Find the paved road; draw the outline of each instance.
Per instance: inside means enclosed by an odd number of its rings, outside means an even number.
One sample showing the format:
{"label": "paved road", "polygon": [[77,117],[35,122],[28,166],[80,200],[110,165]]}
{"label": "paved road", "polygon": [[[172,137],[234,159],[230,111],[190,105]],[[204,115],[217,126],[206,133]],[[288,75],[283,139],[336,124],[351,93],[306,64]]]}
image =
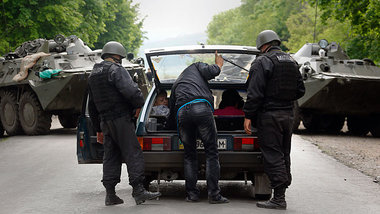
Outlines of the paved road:
{"label": "paved road", "polygon": [[65,213],[178,213],[216,213],[220,214],[245,213],[323,213],[341,214],[360,213],[380,213],[380,185],[373,183],[372,179],[351,168],[345,166],[319,151],[315,146],[296,135],[293,137],[292,166],[294,181],[287,193],[288,211],[277,211],[260,209],[255,206],[256,201],[249,197],[249,188],[241,182],[222,182],[222,192],[232,201],[228,204],[216,205],[209,205],[206,200],[204,183],[199,184],[203,190],[202,203],[184,203],[184,182],[165,183],[160,187],[164,195],[159,201],[151,201],[137,207],[130,196],[131,188],[127,183],[127,177],[125,167],[123,171],[122,183],[117,186],[118,194],[126,201],[122,206],[104,207],[104,190],[100,181],[102,173],[102,165],[78,165],[76,159],[75,130],[54,129],[51,135],[45,136],[19,136],[0,139],[0,214],[37,213],[52,213],[56,214]]}

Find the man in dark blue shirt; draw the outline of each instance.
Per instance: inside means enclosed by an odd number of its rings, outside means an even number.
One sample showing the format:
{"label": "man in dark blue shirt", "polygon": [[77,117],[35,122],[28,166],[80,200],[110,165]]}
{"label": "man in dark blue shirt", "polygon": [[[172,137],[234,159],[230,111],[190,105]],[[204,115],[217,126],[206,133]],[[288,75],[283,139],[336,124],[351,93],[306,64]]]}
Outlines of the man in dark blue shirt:
{"label": "man in dark blue shirt", "polygon": [[218,182],[220,175],[220,169],[217,142],[217,134],[215,122],[213,114],[214,99],[208,85],[208,81],[219,75],[223,64],[223,59],[215,52],[215,64],[211,65],[201,62],[194,63],[187,67],[180,75],[175,82],[171,90],[170,103],[170,118],[177,121],[177,126],[180,139],[184,146],[184,169],[186,184],[186,192],[187,194],[186,201],[191,202],[195,202],[199,201],[199,191],[196,186],[198,173],[197,150],[196,139],[198,134],[205,147],[206,159],[206,174],[209,202],[214,204],[219,203],[226,203],[229,201],[225,197],[221,196]]}

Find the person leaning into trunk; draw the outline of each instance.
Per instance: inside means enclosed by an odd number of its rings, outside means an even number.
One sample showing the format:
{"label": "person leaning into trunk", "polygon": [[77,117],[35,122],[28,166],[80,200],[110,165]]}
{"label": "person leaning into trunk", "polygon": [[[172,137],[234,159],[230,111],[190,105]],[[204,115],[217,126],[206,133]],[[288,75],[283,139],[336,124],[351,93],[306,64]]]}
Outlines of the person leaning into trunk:
{"label": "person leaning into trunk", "polygon": [[177,127],[180,139],[184,146],[184,170],[186,193],[186,202],[195,202],[199,201],[199,190],[196,185],[198,178],[198,167],[196,143],[197,133],[204,144],[206,157],[206,175],[209,203],[215,204],[220,203],[228,203],[228,200],[220,194],[220,188],[218,183],[220,175],[220,168],[217,144],[217,134],[215,122],[213,115],[213,97],[208,85],[208,81],[219,75],[224,60],[215,52],[215,64],[211,65],[201,62],[194,63],[187,67],[180,75],[172,86],[170,100],[170,110],[169,121],[177,121]]}
{"label": "person leaning into trunk", "polygon": [[122,161],[126,161],[129,179],[129,183],[133,188],[132,196],[133,196],[137,205],[160,196],[160,192],[150,192],[145,189],[143,185],[144,177],[144,160],[141,147],[135,134],[135,128],[132,119],[138,116],[140,109],[144,103],[144,99],[140,90],[127,71],[121,64],[121,60],[126,57],[126,50],[120,43],[112,41],[105,44],[102,51],[101,58],[105,60],[95,64],[88,80],[89,100],[88,104],[90,117],[94,127],[99,135],[104,135],[103,177],[102,181],[106,191],[105,205],[114,205],[124,203],[116,194],[115,187],[120,181]]}
{"label": "person leaning into trunk", "polygon": [[291,141],[293,122],[293,106],[295,101],[304,95],[305,89],[301,75],[298,69],[298,65],[289,54],[282,52],[279,46],[281,41],[276,33],[271,30],[264,30],[257,37],[256,46],[263,54],[255,59],[251,66],[249,73],[247,93],[247,100],[244,106],[243,110],[245,114],[244,129],[247,134],[252,134],[251,125],[257,127],[259,143],[264,159],[264,169],[269,178],[274,194],[270,200],[265,202],[258,202],[257,206],[262,208],[279,209],[286,209],[285,192],[290,184],[292,179],[290,171],[290,159]]}

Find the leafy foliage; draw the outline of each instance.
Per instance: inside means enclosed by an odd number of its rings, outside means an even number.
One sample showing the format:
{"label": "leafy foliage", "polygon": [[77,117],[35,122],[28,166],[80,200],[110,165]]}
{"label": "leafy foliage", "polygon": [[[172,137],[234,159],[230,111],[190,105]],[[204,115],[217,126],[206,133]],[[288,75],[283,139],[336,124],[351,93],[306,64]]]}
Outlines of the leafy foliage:
{"label": "leafy foliage", "polygon": [[353,58],[370,58],[379,63],[380,61],[380,56],[379,52],[380,46],[380,0],[359,0],[361,1],[353,0],[310,0],[311,5],[316,5],[321,8],[322,12],[321,18],[324,21],[334,18],[342,22],[349,22],[352,29],[351,33],[351,37],[347,44],[346,48],[349,55]]}
{"label": "leafy foliage", "polygon": [[287,40],[289,37],[289,33],[285,23],[288,17],[302,6],[301,2],[294,0],[242,0],[242,5],[238,8],[227,11],[214,16],[212,21],[209,25],[207,30],[209,38],[208,43],[211,44],[225,44],[248,45],[255,45],[256,35],[263,30],[267,29],[271,29],[277,32],[282,40]]}
{"label": "leafy foliage", "polygon": [[[128,51],[132,52],[136,52],[141,45],[144,37],[142,32],[143,20],[137,20],[138,12],[138,5],[131,5],[132,1],[128,0],[121,3],[115,11],[114,15],[114,19],[110,19],[105,22],[106,30],[100,34],[98,40],[95,44],[95,48],[102,48],[105,43],[111,40],[117,41],[121,42]],[[117,2],[119,0],[112,0]]]}
{"label": "leafy foliage", "polygon": [[[282,43],[292,52],[296,52],[306,43],[313,43],[317,42],[321,39],[326,39],[329,41],[333,41],[340,42],[340,45],[345,46],[347,45],[347,40],[349,37],[350,27],[348,22],[341,22],[335,19],[330,19],[322,22],[320,17],[317,17],[315,29],[315,34],[316,36],[314,40],[315,9],[308,4],[304,4],[301,11],[298,13],[293,14],[287,19],[286,24],[288,30],[290,34],[289,40]],[[320,10],[316,13],[319,14]]]}
{"label": "leafy foliage", "polygon": [[91,47],[101,48],[108,40],[117,40],[123,44],[131,52],[136,51],[142,42],[143,34],[141,30],[143,21],[137,19],[139,5],[132,5],[132,0],[31,0],[27,1],[23,0],[2,0],[0,3],[0,14],[2,24],[0,26],[0,55],[14,49],[25,41],[41,38],[53,39],[57,34],[70,35],[76,35],[79,37]]}
{"label": "leafy foliage", "polygon": [[[380,60],[379,48],[380,50],[380,0],[374,0],[305,0],[242,0],[242,6],[216,15],[209,24],[207,31],[209,44],[255,45],[256,36],[263,30],[268,29],[276,31],[282,40],[282,48],[291,52],[295,52],[307,42],[316,42],[322,39],[338,42],[347,52],[351,58],[370,58],[379,64]],[[318,1],[318,9],[316,14],[315,6]],[[314,27],[315,25],[316,36],[314,40]]]}

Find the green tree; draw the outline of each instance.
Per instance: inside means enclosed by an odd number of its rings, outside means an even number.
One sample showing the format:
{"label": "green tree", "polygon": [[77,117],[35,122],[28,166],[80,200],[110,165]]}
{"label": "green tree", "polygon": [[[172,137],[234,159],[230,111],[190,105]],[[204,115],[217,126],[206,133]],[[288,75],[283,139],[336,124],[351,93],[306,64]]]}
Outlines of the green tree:
{"label": "green tree", "polygon": [[[283,42],[286,47],[288,47],[290,52],[296,52],[306,43],[318,42],[321,39],[326,39],[329,41],[334,41],[340,43],[341,46],[345,47],[347,46],[347,42],[350,38],[350,25],[347,21],[345,22],[341,22],[337,20],[332,18],[323,22],[321,21],[321,17],[317,15],[316,26],[315,25],[315,8],[312,8],[309,4],[305,3],[300,11],[291,15],[286,21],[286,26],[289,32],[290,36],[288,40]],[[314,41],[314,26],[316,37]],[[317,14],[321,14],[318,11]]]}
{"label": "green tree", "polygon": [[[76,29],[80,24],[82,20],[82,14],[77,11],[83,4],[83,2],[79,0],[59,0],[55,1],[35,0],[23,1],[25,0],[2,0],[1,4],[1,13],[2,21],[0,37],[1,39],[0,45],[8,44],[9,48],[13,49],[25,41],[35,39],[41,37],[52,38],[57,34],[69,32],[73,29]],[[1,50],[8,49],[8,47],[2,47]]]}
{"label": "green tree", "polygon": [[210,44],[215,44],[221,42],[225,44],[251,45],[255,45],[256,36],[263,30],[267,29],[271,29],[277,32],[282,40],[286,41],[289,37],[289,33],[285,24],[288,17],[300,9],[302,5],[299,0],[242,0],[242,5],[238,8],[233,9],[219,14],[213,17],[213,19],[208,26],[207,32],[209,37],[208,42]]}
{"label": "green tree", "polygon": [[243,28],[243,21],[240,12],[239,8],[226,11],[214,16],[212,21],[209,24],[207,28],[208,38],[207,44],[222,44],[239,45],[243,43],[242,36],[241,32]]}
{"label": "green tree", "polygon": [[378,50],[380,49],[380,0],[359,0],[361,1],[353,0],[312,0],[308,1],[313,5],[317,5],[321,9],[322,13],[321,17],[324,22],[332,17],[342,22],[348,21],[351,25],[352,29],[351,35],[351,39],[347,44],[348,55],[352,58],[370,58],[379,64],[380,60],[380,54]]}
{"label": "green tree", "polygon": [[91,47],[101,48],[108,40],[118,40],[128,48],[132,53],[142,44],[143,34],[141,30],[143,21],[137,20],[138,10],[138,5],[132,6],[132,0],[31,0],[0,0],[0,14],[2,24],[0,26],[0,55],[14,49],[25,41],[41,38],[53,39],[57,34],[70,35],[76,35],[79,37]]}
{"label": "green tree", "polygon": [[323,11],[321,16],[323,20],[327,20],[328,18],[333,17],[338,20],[343,21],[348,20],[353,28],[359,35],[380,34],[380,1],[378,0],[320,0],[308,0],[313,5],[317,4],[318,7]]}
{"label": "green tree", "polygon": [[102,48],[105,43],[111,40],[118,41],[124,45],[128,52],[133,52],[136,54],[138,49],[141,45],[144,37],[144,32],[141,30],[143,25],[143,20],[137,20],[139,4],[133,5],[131,0],[124,0],[119,4],[116,3],[121,1],[117,0],[113,0],[114,4],[112,5],[117,5],[114,15],[114,19],[110,19],[105,22],[105,31],[100,34],[99,38],[95,44],[95,48]]}
{"label": "green tree", "polygon": [[106,31],[106,21],[112,20],[116,19],[114,13],[118,8],[108,0],[104,1],[105,0],[84,0],[83,6],[79,8],[79,12],[84,16],[79,26],[72,31],[73,34],[78,36],[84,41],[91,47],[94,47],[94,43],[97,41],[100,34]]}
{"label": "green tree", "polygon": [[[207,31],[209,44],[222,44],[255,45],[255,39],[259,32],[266,29],[271,29],[277,32],[282,40],[283,49],[295,52],[307,42],[315,42],[323,38],[332,41],[338,42],[346,51],[351,58],[368,58],[373,59],[376,63],[380,63],[380,55],[379,51],[380,47],[380,1],[378,0],[275,0],[242,0],[242,5],[237,8],[215,15],[209,24]],[[315,7],[318,2],[317,21],[315,26],[315,18],[316,14]],[[314,41],[314,26],[316,31],[316,37]]]}

